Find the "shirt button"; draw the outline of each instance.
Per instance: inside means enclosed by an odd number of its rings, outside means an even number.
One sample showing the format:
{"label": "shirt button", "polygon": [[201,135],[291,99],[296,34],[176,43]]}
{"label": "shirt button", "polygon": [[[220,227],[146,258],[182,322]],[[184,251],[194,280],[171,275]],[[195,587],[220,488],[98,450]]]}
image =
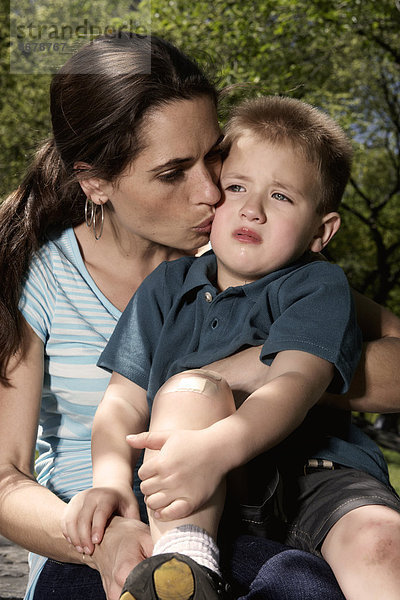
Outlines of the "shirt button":
{"label": "shirt button", "polygon": [[212,321],[211,325],[212,329],[216,329],[218,325],[218,319],[216,318]]}
{"label": "shirt button", "polygon": [[206,302],[211,303],[213,299],[212,295],[211,293],[207,291],[204,295],[205,297]]}

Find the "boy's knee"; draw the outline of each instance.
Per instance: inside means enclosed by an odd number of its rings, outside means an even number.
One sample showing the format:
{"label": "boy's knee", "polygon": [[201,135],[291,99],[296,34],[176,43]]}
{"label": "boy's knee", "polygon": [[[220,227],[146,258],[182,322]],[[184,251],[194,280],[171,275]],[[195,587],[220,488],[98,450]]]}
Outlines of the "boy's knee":
{"label": "boy's knee", "polygon": [[373,506],[375,510],[365,517],[365,522],[362,526],[362,531],[359,545],[361,552],[364,546],[367,549],[366,556],[370,558],[371,564],[385,563],[394,561],[400,564],[400,514],[394,510],[384,506]]}
{"label": "boy's knee", "polygon": [[236,408],[232,392],[226,381],[216,372],[204,370],[189,370],[173,376],[159,389],[154,399],[152,410],[153,420],[155,414],[167,414],[169,419],[171,411],[189,410],[193,415],[198,413],[193,409],[200,410],[204,416],[208,415],[210,422],[224,418],[235,412]]}
{"label": "boy's knee", "polygon": [[210,370],[193,369],[179,373],[173,376],[164,383],[159,390],[157,395],[181,392],[190,392],[200,394],[216,399],[223,397],[230,399],[233,397],[229,386],[223,377],[217,373]]}
{"label": "boy's knee", "polygon": [[378,505],[372,505],[356,509],[347,514],[343,519],[341,535],[338,536],[337,542],[342,551],[347,548],[352,557],[354,564],[359,561],[370,566],[386,563],[400,564],[400,513],[387,507]]}

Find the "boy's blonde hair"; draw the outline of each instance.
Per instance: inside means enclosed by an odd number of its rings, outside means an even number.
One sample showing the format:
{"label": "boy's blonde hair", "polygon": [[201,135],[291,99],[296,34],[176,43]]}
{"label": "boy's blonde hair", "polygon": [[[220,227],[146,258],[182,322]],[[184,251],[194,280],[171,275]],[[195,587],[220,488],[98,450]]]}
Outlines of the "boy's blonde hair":
{"label": "boy's blonde hair", "polygon": [[227,155],[233,142],[247,131],[257,136],[260,140],[279,145],[288,143],[296,150],[301,151],[306,160],[315,166],[318,174],[320,193],[318,212],[324,214],[337,210],[351,173],[352,148],[349,140],[340,126],[324,112],[300,100],[279,96],[265,96],[244,101],[235,108],[226,126],[224,144]]}

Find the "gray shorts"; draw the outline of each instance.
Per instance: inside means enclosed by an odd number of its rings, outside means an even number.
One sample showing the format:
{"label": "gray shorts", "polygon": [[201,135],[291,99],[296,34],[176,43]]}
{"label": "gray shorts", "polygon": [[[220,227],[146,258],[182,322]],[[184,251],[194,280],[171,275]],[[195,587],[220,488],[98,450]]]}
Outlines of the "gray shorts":
{"label": "gray shorts", "polygon": [[321,556],[320,550],[327,533],[338,520],[353,509],[368,505],[383,505],[400,512],[400,499],[396,492],[365,472],[336,465],[334,469],[312,469],[306,474],[277,475],[271,478],[262,503],[255,505],[241,505],[240,510],[241,532],[270,538],[296,548]]}

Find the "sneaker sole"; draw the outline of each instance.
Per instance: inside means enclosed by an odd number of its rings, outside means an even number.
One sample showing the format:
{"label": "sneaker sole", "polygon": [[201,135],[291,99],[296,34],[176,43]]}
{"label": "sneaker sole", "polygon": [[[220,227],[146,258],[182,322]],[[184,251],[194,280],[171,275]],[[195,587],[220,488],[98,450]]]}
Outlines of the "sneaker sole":
{"label": "sneaker sole", "polygon": [[[194,577],[191,569],[189,565],[174,558],[163,563],[154,570],[153,577],[154,587],[157,600],[189,600],[193,598],[195,589]],[[120,600],[140,600],[136,598],[131,593],[127,591],[120,598]]]}

